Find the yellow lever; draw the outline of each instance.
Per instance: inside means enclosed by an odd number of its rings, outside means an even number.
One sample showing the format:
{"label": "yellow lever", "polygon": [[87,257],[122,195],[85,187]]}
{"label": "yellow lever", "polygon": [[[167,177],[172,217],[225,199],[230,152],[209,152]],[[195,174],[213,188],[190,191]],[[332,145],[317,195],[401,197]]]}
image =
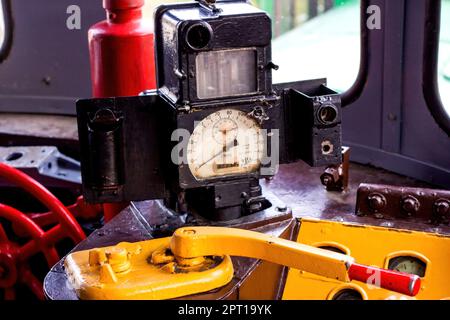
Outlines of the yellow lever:
{"label": "yellow lever", "polygon": [[179,229],[173,234],[170,245],[170,248],[174,255],[183,258],[191,258],[215,255],[223,256],[221,255],[240,256],[264,260],[345,282],[349,281],[347,270],[354,261],[352,257],[338,253],[332,252],[287,240],[270,236],[260,233],[252,231],[237,229],[214,227],[188,227]]}
{"label": "yellow lever", "polygon": [[120,243],[116,246],[89,250],[72,253],[66,259],[65,264],[67,277],[81,299],[169,299],[203,292],[221,287],[229,283],[233,277],[233,268],[230,256],[240,256],[264,260],[345,282],[353,280],[366,281],[372,274],[380,275],[380,287],[409,295],[416,295],[420,287],[420,277],[357,264],[352,257],[346,255],[325,250],[247,230],[213,227],[186,227],[177,230],[171,238],[156,239],[134,243]]}
{"label": "yellow lever", "polygon": [[179,228],[173,235],[170,246],[175,256],[185,259],[206,256],[213,254],[220,255],[242,256],[261,259],[326,277],[336,279],[343,282],[348,282],[352,280],[367,282],[374,276],[378,277],[378,285],[382,288],[411,296],[417,295],[420,289],[421,281],[419,276],[358,264],[349,256],[313,247],[247,230],[210,227]]}

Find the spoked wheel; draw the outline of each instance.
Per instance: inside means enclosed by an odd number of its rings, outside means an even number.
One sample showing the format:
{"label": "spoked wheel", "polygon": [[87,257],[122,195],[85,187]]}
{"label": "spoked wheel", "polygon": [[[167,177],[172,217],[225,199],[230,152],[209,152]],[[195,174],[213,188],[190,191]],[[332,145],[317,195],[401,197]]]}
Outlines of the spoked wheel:
{"label": "spoked wheel", "polygon": [[52,194],[44,187],[36,181],[20,171],[7,165],[0,163],[0,177],[5,179],[21,187],[33,195],[57,216],[57,224],[45,232],[31,219],[23,213],[13,208],[6,205],[0,204],[0,217],[9,221],[14,225],[20,225],[21,229],[25,230],[30,240],[21,245],[8,237],[4,229],[0,224],[0,287],[4,292],[4,299],[15,299],[16,295],[15,287],[19,284],[24,284],[40,299],[44,299],[44,295],[41,281],[32,273],[28,262],[31,257],[39,253],[43,253],[49,268],[59,261],[59,255],[54,245],[59,241],[68,237],[77,243],[84,239],[85,235],[81,227],[65,206]]}

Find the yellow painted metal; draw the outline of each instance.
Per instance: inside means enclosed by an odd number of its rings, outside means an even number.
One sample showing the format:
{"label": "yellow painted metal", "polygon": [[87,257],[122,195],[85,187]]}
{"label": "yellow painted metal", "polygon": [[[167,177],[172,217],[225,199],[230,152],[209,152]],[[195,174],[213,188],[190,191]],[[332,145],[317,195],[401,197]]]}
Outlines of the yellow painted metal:
{"label": "yellow painted metal", "polygon": [[170,238],[164,238],[134,243],[120,243],[116,246],[89,250],[72,253],[65,259],[65,268],[70,282],[81,299],[92,300],[106,299],[110,300],[121,299],[168,299],[190,295],[215,289],[225,285],[233,279],[233,266],[229,256],[219,257],[215,255],[193,259],[176,259],[169,251]]}
{"label": "yellow painted metal", "polygon": [[[171,238],[158,239],[134,243],[121,243],[112,247],[100,248],[72,253],[64,261],[69,280],[81,299],[169,299],[208,291],[222,286],[230,282],[233,276],[233,269],[230,256],[241,256],[265,260],[274,263],[291,267],[283,297],[287,299],[331,299],[343,289],[352,289],[358,291],[364,299],[408,298],[379,288],[371,288],[361,283],[350,283],[347,272],[355,257],[362,263],[382,267],[387,267],[389,260],[400,255],[410,255],[419,258],[427,264],[427,269],[419,298],[445,298],[449,296],[449,279],[444,271],[450,266],[449,238],[441,237],[437,235],[323,221],[303,219],[298,242],[294,242],[247,230],[213,227],[189,227],[178,229]],[[315,247],[313,245],[335,247],[347,254],[342,254]],[[439,281],[445,282],[439,286]]]}
{"label": "yellow painted metal", "polygon": [[185,227],[177,230],[172,237],[170,246],[172,251],[176,256],[184,258],[192,258],[213,255],[222,255],[241,256],[265,260],[282,265],[292,267],[344,282],[348,282],[347,268],[354,262],[353,258],[349,256],[305,245],[291,241],[270,236],[256,232],[246,230],[215,227]]}
{"label": "yellow painted metal", "polygon": [[242,256],[265,260],[282,265],[298,268],[340,281],[348,282],[347,268],[354,262],[352,257],[300,244],[290,241],[247,230],[213,227],[192,227],[178,229],[171,238],[158,239],[134,243],[121,243],[113,247],[100,248],[72,253],[65,259],[65,268],[70,282],[81,299],[170,299],[208,291],[222,286],[230,282],[233,276],[233,269],[230,256]]}
{"label": "yellow painted metal", "polygon": [[[422,280],[421,290],[415,299],[448,299],[450,295],[450,238],[438,234],[360,225],[310,219],[301,219],[301,226],[297,242],[308,245],[336,247],[352,256],[361,264],[387,268],[390,259],[400,256],[411,256],[419,259],[426,263],[426,273]],[[358,282],[344,283],[294,269],[290,269],[282,299],[333,299],[335,295],[345,289],[357,290],[364,299],[414,299],[409,297],[362,283]]]}

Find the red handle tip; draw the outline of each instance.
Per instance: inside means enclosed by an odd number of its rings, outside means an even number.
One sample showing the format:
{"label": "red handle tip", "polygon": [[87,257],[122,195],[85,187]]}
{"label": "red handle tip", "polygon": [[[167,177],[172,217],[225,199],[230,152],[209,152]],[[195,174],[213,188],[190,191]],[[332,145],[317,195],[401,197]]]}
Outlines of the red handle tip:
{"label": "red handle tip", "polygon": [[380,268],[367,266],[355,263],[350,266],[348,271],[349,279],[364,282],[368,284],[377,286],[384,289],[396,292],[410,296],[415,296],[419,293],[421,285],[421,279],[416,275],[408,274]]}

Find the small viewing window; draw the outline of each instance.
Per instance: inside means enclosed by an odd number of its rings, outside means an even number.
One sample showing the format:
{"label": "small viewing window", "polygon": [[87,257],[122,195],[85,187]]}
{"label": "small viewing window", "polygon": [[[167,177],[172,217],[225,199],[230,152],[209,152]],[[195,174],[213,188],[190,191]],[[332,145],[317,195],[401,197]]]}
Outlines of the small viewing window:
{"label": "small viewing window", "polygon": [[257,91],[256,76],[256,51],[252,49],[239,49],[237,50],[226,50],[202,52],[197,55],[196,62],[197,88],[197,94],[200,99],[247,94]]}
{"label": "small viewing window", "polygon": [[446,110],[450,116],[450,0],[442,0],[441,15],[440,41],[439,48],[438,74],[439,80],[439,88],[441,99]]}

